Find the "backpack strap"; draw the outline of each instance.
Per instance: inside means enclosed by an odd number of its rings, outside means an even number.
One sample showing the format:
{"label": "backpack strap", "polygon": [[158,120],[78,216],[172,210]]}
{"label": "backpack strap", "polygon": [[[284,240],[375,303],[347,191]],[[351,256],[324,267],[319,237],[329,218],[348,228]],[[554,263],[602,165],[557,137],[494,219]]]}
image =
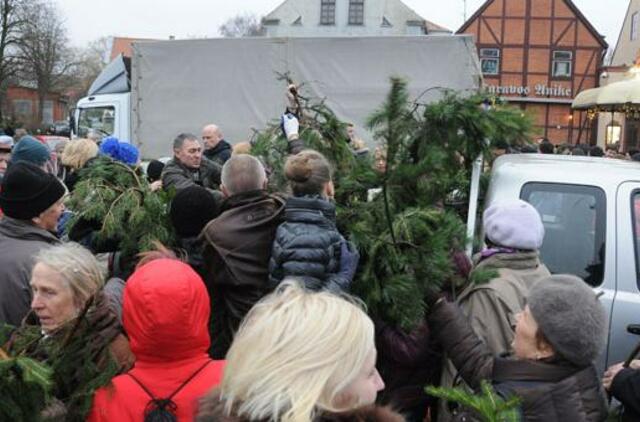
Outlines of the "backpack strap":
{"label": "backpack strap", "polygon": [[172,407],[175,411],[175,405],[172,400],[175,395],[176,395],[191,381],[208,365],[213,361],[209,359],[205,364],[200,367],[193,373],[172,393],[168,397],[160,399],[154,396],[154,394],[138,379],[133,375],[131,373],[127,373],[128,376],[132,378],[159,407]]}

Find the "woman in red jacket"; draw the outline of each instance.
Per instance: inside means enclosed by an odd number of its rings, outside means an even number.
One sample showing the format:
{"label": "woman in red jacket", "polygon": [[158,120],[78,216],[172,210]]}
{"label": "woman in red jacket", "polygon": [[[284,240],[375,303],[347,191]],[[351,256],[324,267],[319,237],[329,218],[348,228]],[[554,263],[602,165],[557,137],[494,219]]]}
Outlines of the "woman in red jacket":
{"label": "woman in red jacket", "polygon": [[186,264],[174,259],[158,259],[149,262],[138,268],[127,281],[124,294],[123,315],[123,324],[129,337],[131,349],[136,358],[135,367],[127,373],[114,378],[111,385],[97,391],[89,421],[142,421],[156,413],[173,413],[178,421],[192,421],[198,400],[218,384],[222,376],[224,361],[212,361],[207,354],[210,343],[208,324],[210,310],[208,297],[204,283],[198,275]]}

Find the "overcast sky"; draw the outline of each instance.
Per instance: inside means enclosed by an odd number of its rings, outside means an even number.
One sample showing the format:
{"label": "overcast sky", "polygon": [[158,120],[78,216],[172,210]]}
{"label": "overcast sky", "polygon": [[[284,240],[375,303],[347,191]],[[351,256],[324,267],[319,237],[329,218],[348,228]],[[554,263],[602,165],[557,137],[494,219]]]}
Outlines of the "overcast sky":
{"label": "overcast sky", "polygon": [[[240,13],[253,13],[261,17],[275,8],[283,0],[80,0],[54,0],[59,6],[68,28],[70,40],[74,46],[82,47],[90,41],[103,36],[120,36],[164,39],[174,34],[177,38],[218,36],[218,27],[229,18]],[[628,0],[573,0],[600,33],[604,34],[610,46],[614,48],[628,5]],[[464,20],[464,0],[404,0],[404,2],[426,19],[453,30],[459,28]],[[467,0],[467,16],[471,15],[485,0]]]}

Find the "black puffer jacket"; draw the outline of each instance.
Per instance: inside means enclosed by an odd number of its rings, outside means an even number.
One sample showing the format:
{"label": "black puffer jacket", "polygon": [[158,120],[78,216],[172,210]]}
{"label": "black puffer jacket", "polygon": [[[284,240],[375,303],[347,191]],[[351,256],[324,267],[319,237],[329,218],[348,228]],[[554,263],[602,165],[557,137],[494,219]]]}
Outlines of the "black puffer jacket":
{"label": "black puffer jacket", "polygon": [[285,222],[278,227],[273,245],[271,258],[269,266],[269,282],[271,288],[275,288],[285,277],[292,276],[303,282],[306,287],[313,290],[327,289],[348,291],[350,281],[339,275],[341,246],[345,239],[338,231],[335,224],[335,206],[330,202],[318,196],[306,196],[288,198],[285,208]]}
{"label": "black puffer jacket", "polygon": [[438,339],[456,367],[463,380],[476,390],[484,379],[492,381],[496,391],[503,397],[518,396],[521,400],[522,421],[569,422],[594,422],[605,421],[607,414],[607,407],[604,394],[595,367],[591,365],[584,367],[577,367],[560,358],[537,361],[494,357],[488,348],[474,333],[458,307],[452,303],[442,302],[435,306],[429,318],[429,326],[434,336]]}

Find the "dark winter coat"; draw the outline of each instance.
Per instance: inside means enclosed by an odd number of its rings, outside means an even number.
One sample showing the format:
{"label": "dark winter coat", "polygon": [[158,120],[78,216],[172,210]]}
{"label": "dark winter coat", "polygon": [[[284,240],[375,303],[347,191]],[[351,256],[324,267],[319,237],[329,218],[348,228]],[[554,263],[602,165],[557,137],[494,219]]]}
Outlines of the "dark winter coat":
{"label": "dark winter coat", "polygon": [[192,237],[178,237],[177,242],[180,253],[185,255],[186,261],[203,279],[205,275],[205,264],[203,256],[203,244],[200,236],[194,236]]}
{"label": "dark winter coat", "polygon": [[232,151],[232,147],[229,143],[224,140],[220,140],[217,145],[213,148],[205,149],[203,155],[208,159],[220,165],[224,165],[224,164],[231,156]]}
{"label": "dark winter coat", "polygon": [[227,198],[222,205],[222,214],[207,224],[202,233],[202,239],[205,245],[203,256],[205,265],[204,278],[212,300],[211,329],[216,334],[212,336],[211,356],[215,358],[224,358],[241,321],[254,304],[270,291],[269,284],[269,262],[273,243],[278,226],[282,223],[285,203],[282,198],[272,195],[262,190],[238,194]]}
{"label": "dark winter coat", "polygon": [[195,184],[206,188],[215,190],[219,189],[221,173],[221,166],[217,163],[211,161],[203,157],[199,169],[194,169],[188,168],[175,158],[169,160],[163,169],[162,174],[163,189],[168,190],[173,187],[177,190],[180,190]]}
{"label": "dark winter coat", "polygon": [[52,245],[60,244],[60,240],[53,234],[30,223],[4,216],[0,221],[0,323],[7,323],[17,327],[21,324],[24,317],[28,314],[32,297],[29,283],[35,256],[39,251]]}
{"label": "dark winter coat", "polygon": [[337,291],[348,291],[350,282],[339,275],[341,246],[345,240],[336,227],[335,221],[336,217],[334,204],[317,196],[306,196],[304,197],[292,197],[287,200],[285,211],[285,222],[278,228],[273,245],[271,261],[269,267],[269,278],[271,287],[275,288],[285,277],[294,277],[303,282],[306,287],[312,290],[327,289]]}
{"label": "dark winter coat", "polygon": [[520,408],[524,421],[567,422],[579,421],[594,422],[603,421],[607,415],[607,405],[595,366],[577,367],[558,358],[554,358],[544,361],[535,361],[506,358],[496,358],[489,349],[474,333],[458,307],[448,302],[441,302],[434,307],[429,319],[429,325],[433,334],[441,343],[465,382],[472,388],[477,390],[482,380],[490,380],[499,394],[504,397],[517,396],[522,400]]}
{"label": "dark winter coat", "polygon": [[377,361],[376,366],[386,386],[378,395],[379,403],[386,405],[390,405],[405,416],[408,421],[422,421],[429,408],[435,401],[424,392],[425,385],[438,385],[440,374],[441,353],[432,349],[429,343],[429,330],[426,321],[410,332],[388,325],[379,319],[375,321],[376,335]]}
{"label": "dark winter coat", "polygon": [[[371,405],[349,411],[338,413],[321,413],[314,418],[312,422],[405,422],[404,417],[388,408]],[[215,390],[207,396],[201,399],[196,422],[267,422],[267,420],[261,421],[251,420],[245,417],[234,414],[227,416],[224,411],[224,404],[219,398],[219,393]]]}
{"label": "dark winter coat", "polygon": [[610,391],[612,396],[622,403],[624,407],[623,421],[640,421],[640,370],[628,368],[624,368],[617,374],[613,380]]}

